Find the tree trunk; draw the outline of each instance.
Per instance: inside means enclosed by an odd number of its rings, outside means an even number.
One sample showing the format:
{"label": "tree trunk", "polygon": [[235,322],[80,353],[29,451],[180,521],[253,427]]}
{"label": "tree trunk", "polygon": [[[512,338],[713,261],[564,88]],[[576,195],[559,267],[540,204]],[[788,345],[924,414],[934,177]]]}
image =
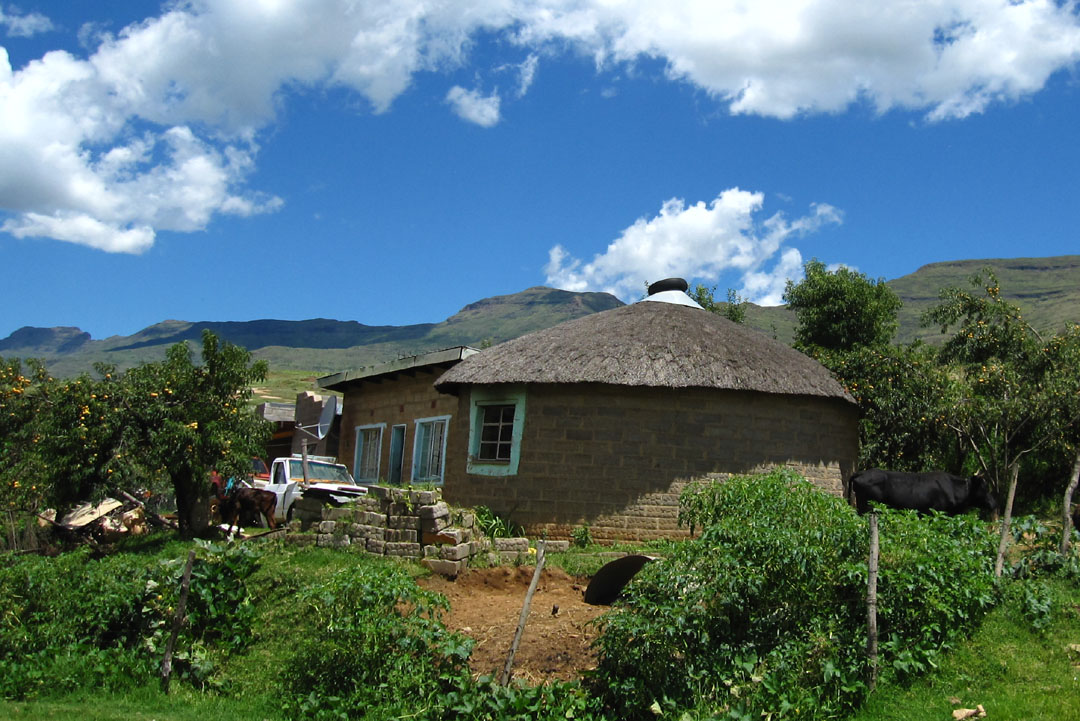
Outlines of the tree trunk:
{"label": "tree trunk", "polygon": [[994,578],[1000,578],[1003,569],[1004,557],[1008,547],[1011,536],[1010,523],[1018,480],[1019,468],[1019,460],[1010,465],[1010,481],[1004,514],[1001,523],[1001,532],[998,552],[995,563]]}
{"label": "tree trunk", "polygon": [[190,539],[205,535],[210,523],[210,486],[206,480],[200,480],[187,476],[185,477],[174,477],[174,485],[180,534],[183,539]]}
{"label": "tree trunk", "polygon": [[1080,446],[1078,446],[1076,452],[1071,478],[1064,495],[1063,510],[1063,532],[1061,544],[1061,552],[1064,556],[1069,551],[1069,541],[1072,529],[1072,499],[1075,491],[1080,481]]}

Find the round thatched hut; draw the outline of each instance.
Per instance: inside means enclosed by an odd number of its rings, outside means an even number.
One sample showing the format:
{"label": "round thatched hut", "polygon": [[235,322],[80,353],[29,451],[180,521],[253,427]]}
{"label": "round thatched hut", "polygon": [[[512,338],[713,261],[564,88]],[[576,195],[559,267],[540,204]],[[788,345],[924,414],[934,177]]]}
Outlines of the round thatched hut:
{"label": "round thatched hut", "polygon": [[451,502],[470,506],[485,505],[535,534],[545,529],[550,537],[567,537],[573,528],[587,522],[595,539],[645,539],[686,533],[677,526],[677,497],[685,482],[695,478],[759,472],[782,466],[794,468],[824,490],[838,495],[854,469],[858,448],[856,404],[823,366],[780,342],[700,308],[682,292],[668,289],[641,302],[580,318],[497,345],[462,361],[435,381],[437,391],[458,395],[458,423],[450,425],[448,446],[468,449],[467,462],[447,464],[444,494]]}

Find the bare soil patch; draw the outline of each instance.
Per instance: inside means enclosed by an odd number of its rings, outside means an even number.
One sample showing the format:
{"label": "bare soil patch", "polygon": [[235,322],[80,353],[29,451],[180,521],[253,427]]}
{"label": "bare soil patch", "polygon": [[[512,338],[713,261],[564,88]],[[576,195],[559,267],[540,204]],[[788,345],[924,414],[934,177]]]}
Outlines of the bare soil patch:
{"label": "bare soil patch", "polygon": [[[609,608],[585,604],[582,597],[589,579],[573,578],[557,567],[547,567],[543,571],[532,601],[525,629],[513,664],[513,678],[536,684],[552,680],[575,680],[584,671],[595,667],[597,657],[590,646],[598,634],[595,625],[588,623],[602,614]],[[497,678],[502,672],[519,620],[526,593],[534,571],[530,566],[471,569],[454,580],[433,576],[419,580],[422,587],[444,594],[450,600],[451,610],[443,620],[447,627],[468,636],[476,641],[469,667],[475,675],[489,674]]]}

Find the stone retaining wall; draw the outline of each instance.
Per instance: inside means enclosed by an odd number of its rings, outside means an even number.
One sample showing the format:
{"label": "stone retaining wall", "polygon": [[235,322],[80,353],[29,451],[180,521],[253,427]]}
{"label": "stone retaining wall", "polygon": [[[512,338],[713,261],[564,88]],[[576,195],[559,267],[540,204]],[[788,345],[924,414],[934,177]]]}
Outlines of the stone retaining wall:
{"label": "stone retaining wall", "polygon": [[[387,487],[371,486],[367,496],[343,507],[335,507],[313,499],[298,499],[293,507],[294,519],[285,538],[287,542],[337,548],[359,548],[371,554],[412,558],[443,576],[455,577],[466,567],[470,559],[483,555],[494,554],[488,561],[516,562],[528,560],[533,552],[527,538],[499,538],[492,541],[476,528],[475,515],[467,511],[452,511],[442,499],[439,491],[421,491]],[[548,550],[567,550],[569,543],[565,542],[548,542]]]}

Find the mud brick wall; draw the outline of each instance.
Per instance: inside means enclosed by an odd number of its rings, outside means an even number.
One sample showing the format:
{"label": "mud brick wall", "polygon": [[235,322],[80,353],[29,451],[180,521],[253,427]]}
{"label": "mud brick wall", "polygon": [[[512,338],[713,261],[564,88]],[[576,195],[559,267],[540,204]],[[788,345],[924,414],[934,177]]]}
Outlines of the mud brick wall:
{"label": "mud brick wall", "polygon": [[405,425],[404,454],[402,472],[403,483],[412,478],[412,453],[415,435],[415,423],[417,419],[457,414],[458,400],[454,397],[438,393],[432,386],[439,373],[417,368],[412,375],[402,374],[378,383],[365,382],[346,391],[341,422],[341,434],[338,457],[355,476],[356,427],[384,423],[379,469],[381,479],[389,479],[390,457],[390,432],[393,425]]}
{"label": "mud brick wall", "polygon": [[[487,505],[497,514],[523,526],[528,535],[567,539],[574,528],[588,522],[592,537],[598,541],[639,540],[687,535],[677,524],[678,495],[690,479],[765,472],[781,466],[794,469],[827,493],[842,494],[844,480],[853,473],[858,451],[857,409],[851,404],[832,399],[735,391],[617,387],[595,384],[528,386],[518,474],[500,477],[467,474],[463,460],[448,461],[443,496],[458,506]],[[467,424],[451,424],[449,443],[452,448],[467,448]],[[463,389],[456,415],[468,418],[469,392]]]}

